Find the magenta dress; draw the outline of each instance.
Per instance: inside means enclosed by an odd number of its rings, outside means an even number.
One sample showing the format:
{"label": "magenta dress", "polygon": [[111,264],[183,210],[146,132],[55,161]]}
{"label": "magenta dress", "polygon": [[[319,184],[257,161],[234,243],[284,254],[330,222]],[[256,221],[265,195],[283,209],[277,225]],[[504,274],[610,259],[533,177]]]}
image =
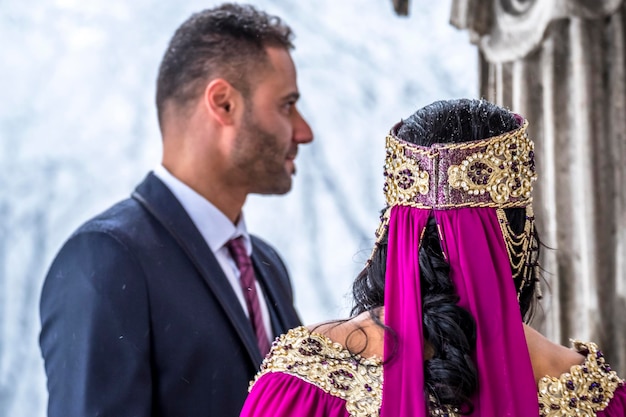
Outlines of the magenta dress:
{"label": "magenta dress", "polygon": [[[288,332],[277,340],[251,387],[250,392],[241,414],[242,417],[378,417],[382,399],[382,368],[380,360],[375,358],[365,359],[351,354],[341,346],[322,335],[311,333],[302,326]],[[540,383],[540,390],[545,389],[546,393],[538,393],[540,407],[535,416],[574,416],[576,407],[580,416],[617,417],[626,417],[626,388],[614,374],[601,359],[594,344],[578,344],[574,347],[587,353],[587,359],[583,365],[573,367],[570,374],[564,374],[559,378],[547,378]],[[607,402],[603,409],[596,411],[603,399]]]}

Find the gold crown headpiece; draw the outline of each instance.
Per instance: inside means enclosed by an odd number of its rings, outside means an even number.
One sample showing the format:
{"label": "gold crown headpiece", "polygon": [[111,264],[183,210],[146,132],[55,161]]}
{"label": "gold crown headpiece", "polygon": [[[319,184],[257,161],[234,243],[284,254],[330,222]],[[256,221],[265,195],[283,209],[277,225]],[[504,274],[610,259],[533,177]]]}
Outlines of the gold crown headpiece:
{"label": "gold crown headpiece", "polygon": [[527,206],[531,202],[532,183],[536,180],[534,158],[534,144],[528,137],[526,131],[528,123],[525,119],[520,127],[512,131],[486,139],[469,142],[450,144],[435,144],[429,147],[418,146],[395,137],[394,128],[386,138],[386,157],[384,173],[385,179],[384,192],[388,206],[403,205],[421,208],[446,209],[464,207],[493,207],[502,208]]}
{"label": "gold crown headpiece", "polygon": [[[418,146],[398,138],[395,134],[399,124],[394,127],[386,138],[386,157],[384,169],[384,191],[388,208],[381,217],[381,223],[376,233],[377,240],[373,256],[388,224],[391,207],[398,205],[442,210],[466,207],[496,207],[498,217],[515,277],[521,276],[520,290],[529,283],[525,282],[526,269],[536,264],[531,246],[533,240],[534,216],[532,209],[532,184],[536,179],[534,157],[534,144],[526,133],[528,122],[517,115],[521,125],[516,129],[497,136],[475,141],[450,144],[435,144],[429,147]],[[510,228],[503,208],[526,207],[526,220],[524,230],[516,235]]]}

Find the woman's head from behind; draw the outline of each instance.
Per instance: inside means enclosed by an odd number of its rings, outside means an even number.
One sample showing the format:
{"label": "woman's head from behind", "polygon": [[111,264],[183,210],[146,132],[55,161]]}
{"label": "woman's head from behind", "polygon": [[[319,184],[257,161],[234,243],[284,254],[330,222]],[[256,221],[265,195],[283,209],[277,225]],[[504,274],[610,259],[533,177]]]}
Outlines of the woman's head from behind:
{"label": "woman's head from behind", "polygon": [[[425,148],[437,144],[457,144],[491,138],[518,129],[523,121],[519,115],[485,100],[467,99],[437,101],[420,109],[394,127],[394,134],[399,139]],[[528,322],[531,318],[537,295],[535,290],[538,279],[536,269],[540,242],[533,222],[531,241],[525,252],[521,253],[521,247],[511,247],[512,251],[518,253],[510,253],[512,264],[512,272],[517,290],[521,313]],[[355,284],[355,306],[353,312],[357,313],[381,306],[383,302],[386,250],[385,246],[386,236],[380,236],[371,260]],[[529,222],[527,210],[522,207],[503,209],[512,233],[522,235]],[[368,291],[364,291],[360,284],[367,282]],[[371,275],[368,280],[364,275],[369,269]]]}
{"label": "woman's head from behind", "polygon": [[[436,144],[450,144],[470,142],[494,137],[518,129],[523,123],[522,117],[490,102],[485,100],[459,99],[458,100],[438,101],[420,109],[401,123],[395,136],[404,141],[427,147]],[[533,309],[536,303],[537,262],[540,241],[533,222],[526,218],[532,215],[532,210],[527,211],[524,207],[503,209],[510,229],[515,236],[523,236],[525,227],[532,227],[529,244],[522,253],[521,246],[509,248],[512,271],[523,317],[529,322],[532,317]]]}
{"label": "woman's head from behind", "polygon": [[[530,184],[534,178],[534,166],[532,162],[532,150],[514,149],[517,144],[528,145],[524,134],[525,126],[521,117],[487,101],[462,99],[436,102],[421,109],[394,127],[387,141],[387,159],[385,167],[385,192],[389,206],[400,205],[441,210],[465,207],[496,207],[511,266],[511,273],[518,291],[522,314],[527,315],[534,294],[537,239],[531,212],[524,207],[530,200]],[[428,395],[439,403],[466,410],[471,407],[470,397],[475,391],[478,383],[476,369],[471,357],[476,345],[476,328],[472,314],[458,305],[459,297],[450,278],[450,267],[441,247],[441,237],[435,217],[431,212],[419,245],[419,268],[422,305],[423,337],[434,353],[424,364],[424,381]],[[383,211],[382,227],[378,231],[378,242],[370,260],[353,285],[354,305],[352,313],[356,314],[384,306],[387,253],[387,223],[390,210]],[[505,204],[496,202],[481,206],[481,198],[486,201],[496,170],[509,175],[509,189],[514,197]],[[473,168],[474,179],[486,186],[467,190],[465,194],[451,189],[451,170],[458,166],[465,176]],[[499,154],[505,166],[493,166],[493,162],[474,159],[473,152],[485,143],[508,147],[505,154]],[[527,176],[518,178],[514,173],[518,163]],[[415,191],[420,183],[424,186],[422,190]],[[488,151],[479,151],[482,158]],[[462,159],[466,167],[458,165]],[[442,189],[436,188],[439,180]],[[467,185],[459,179],[461,186]]]}
{"label": "woman's head from behind", "polygon": [[513,113],[488,101],[482,100],[458,99],[459,100],[437,101],[418,110],[408,118],[402,122],[397,131],[396,136],[400,139],[422,146],[430,146],[434,144],[447,144],[467,142],[493,137],[513,130],[519,127],[520,122]]}

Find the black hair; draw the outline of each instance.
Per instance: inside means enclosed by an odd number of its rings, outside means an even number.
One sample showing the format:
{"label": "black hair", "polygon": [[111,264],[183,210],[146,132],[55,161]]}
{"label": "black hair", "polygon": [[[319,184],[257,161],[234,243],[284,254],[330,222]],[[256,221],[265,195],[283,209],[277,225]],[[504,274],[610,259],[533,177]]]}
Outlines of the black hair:
{"label": "black hair", "polygon": [[[433,356],[424,362],[425,394],[437,404],[458,408],[462,414],[471,413],[472,407],[470,399],[478,386],[477,372],[471,356],[475,349],[476,339],[476,324],[471,313],[458,305],[459,298],[449,276],[449,267],[442,252],[435,218],[430,216],[419,250],[419,261],[422,297],[424,339],[433,350]],[[488,138],[519,128],[519,120],[510,111],[483,100],[460,99],[447,101],[438,101],[419,110],[401,123],[396,134],[402,140],[424,146],[429,146],[438,143],[460,143]],[[387,252],[386,232],[375,249],[372,258],[353,283],[353,316],[382,307],[384,303],[385,276]],[[539,247],[539,240],[535,228],[530,249],[534,254],[526,259],[532,264],[520,271],[512,271],[516,276],[515,285],[518,291],[522,316],[529,320],[534,303],[536,276],[536,263]],[[526,222],[526,212],[524,208],[512,208],[504,210],[511,229],[516,233],[521,233]]]}
{"label": "black hair", "polygon": [[220,6],[193,14],[177,30],[171,40],[160,65],[157,83],[156,103],[160,126],[163,128],[165,106],[170,101],[183,110],[187,104],[201,94],[208,80],[218,77],[224,78],[240,91],[244,97],[248,97],[255,76],[259,75],[268,63],[265,47],[281,47],[288,50],[293,48],[292,40],[293,36],[292,30],[277,17],[269,15],[250,5],[226,3]]}

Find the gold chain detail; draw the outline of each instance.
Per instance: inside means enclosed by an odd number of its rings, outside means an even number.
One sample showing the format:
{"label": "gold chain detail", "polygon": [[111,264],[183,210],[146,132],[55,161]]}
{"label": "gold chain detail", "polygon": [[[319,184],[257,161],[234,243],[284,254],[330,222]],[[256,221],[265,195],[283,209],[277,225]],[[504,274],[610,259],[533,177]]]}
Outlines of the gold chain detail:
{"label": "gold chain detail", "polygon": [[536,267],[532,261],[533,252],[530,247],[533,240],[534,216],[532,205],[527,205],[526,210],[524,228],[520,234],[516,234],[511,228],[504,210],[499,208],[496,211],[497,216],[507,251],[511,266],[513,280],[521,276],[522,278],[518,290],[518,301],[522,290],[526,283],[528,269]]}

